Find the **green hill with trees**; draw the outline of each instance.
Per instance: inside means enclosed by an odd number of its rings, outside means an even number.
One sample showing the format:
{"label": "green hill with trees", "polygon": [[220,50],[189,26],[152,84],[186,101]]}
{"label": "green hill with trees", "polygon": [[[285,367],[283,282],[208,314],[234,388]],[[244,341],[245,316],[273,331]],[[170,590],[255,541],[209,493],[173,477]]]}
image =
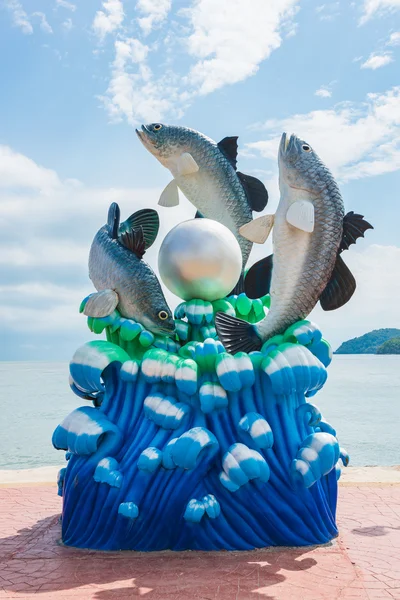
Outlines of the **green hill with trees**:
{"label": "green hill with trees", "polygon": [[379,346],[377,350],[377,354],[400,354],[400,337],[396,337],[398,338],[393,338],[385,342],[380,346]]}
{"label": "green hill with trees", "polygon": [[[340,347],[336,350],[335,354],[399,354],[400,336],[400,329],[390,328],[380,329],[369,332],[360,337],[354,338],[342,343]],[[390,349],[395,350],[397,347],[397,351],[389,351]],[[389,344],[389,342],[393,342],[393,344]]]}

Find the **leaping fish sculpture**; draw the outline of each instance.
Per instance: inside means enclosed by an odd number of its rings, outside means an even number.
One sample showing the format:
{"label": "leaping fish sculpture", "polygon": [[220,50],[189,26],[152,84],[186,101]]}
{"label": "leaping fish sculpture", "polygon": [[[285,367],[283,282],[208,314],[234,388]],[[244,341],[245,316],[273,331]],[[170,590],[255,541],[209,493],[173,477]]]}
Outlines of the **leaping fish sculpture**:
{"label": "leaping fish sculpture", "polygon": [[175,328],[174,320],[163,293],[157,276],[143,258],[144,253],[156,239],[159,228],[159,218],[156,210],[150,209],[139,210],[122,223],[120,223],[120,210],[118,204],[112,203],[109,209],[107,222],[97,233],[91,246],[89,258],[89,276],[98,292],[91,295],[83,308],[84,314],[94,317],[104,317],[112,313],[117,308],[122,316],[135,320],[154,333],[162,335],[171,335]]}
{"label": "leaping fish sculpture", "polygon": [[156,157],[163,166],[169,169],[174,178],[167,186],[160,197],[159,205],[169,207],[179,205],[178,186],[186,197],[198,210],[195,217],[204,217],[218,221],[223,224],[234,233],[240,245],[245,267],[252,248],[252,242],[239,234],[240,228],[252,219],[252,211],[263,211],[268,201],[268,193],[263,183],[254,177],[242,173],[236,170],[238,146],[236,137],[227,137],[218,143],[195,130],[180,126],[171,126],[157,123],[142,125],[141,130],[136,130],[137,135],[147,150]]}
{"label": "leaping fish sculpture", "polygon": [[274,335],[281,333],[289,326],[299,320],[305,319],[319,301],[325,311],[337,309],[349,301],[356,288],[356,281],[340,255],[372,226],[361,215],[350,212],[345,215],[343,200],[334,177],[309,144],[294,135],[288,136],[284,133],[281,139],[278,155],[280,200],[276,214],[263,216],[241,227],[239,233],[254,242],[264,243],[273,227],[273,256],[268,257],[269,269],[264,258],[250,268],[244,282],[246,294],[251,298],[259,297],[269,292],[271,296],[271,307],[266,317],[255,325],[221,313],[216,314],[216,327],[220,339],[229,353],[258,350],[265,341]]}

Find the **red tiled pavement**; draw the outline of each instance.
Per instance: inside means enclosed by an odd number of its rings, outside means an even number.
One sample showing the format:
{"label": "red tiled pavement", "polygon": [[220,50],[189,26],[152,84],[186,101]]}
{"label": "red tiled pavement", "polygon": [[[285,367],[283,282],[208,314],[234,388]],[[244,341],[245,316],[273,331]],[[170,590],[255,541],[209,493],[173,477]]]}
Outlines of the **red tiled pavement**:
{"label": "red tiled pavement", "polygon": [[58,519],[61,503],[53,486],[0,488],[0,598],[32,599],[37,598],[56,600],[77,598],[100,600],[135,598],[143,597],[149,600],[243,600],[251,599],[270,600],[325,600],[381,599],[400,600],[400,486],[346,486],[340,488],[339,515],[340,538],[330,546],[308,549],[282,549],[235,553],[100,553],[76,550],[58,545],[60,530]]}

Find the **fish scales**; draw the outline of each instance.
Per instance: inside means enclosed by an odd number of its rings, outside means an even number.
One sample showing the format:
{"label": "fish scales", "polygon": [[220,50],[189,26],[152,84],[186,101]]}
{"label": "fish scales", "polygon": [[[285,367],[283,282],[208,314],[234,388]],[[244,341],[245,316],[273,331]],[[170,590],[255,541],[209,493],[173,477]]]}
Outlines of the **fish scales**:
{"label": "fish scales", "polygon": [[[334,178],[328,169],[309,145],[292,134],[289,138],[283,133],[279,150],[279,184],[281,197],[275,216],[269,215],[251,222],[241,229],[242,233],[255,241],[265,241],[273,225],[273,259],[266,257],[251,267],[246,276],[245,289],[250,293],[267,293],[269,285],[271,304],[267,316],[256,324],[250,324],[231,316],[218,313],[215,320],[218,334],[226,349],[231,352],[258,350],[265,341],[274,335],[282,333],[294,323],[307,317],[320,299],[323,310],[332,310],[341,306],[350,299],[356,288],[355,280],[339,254],[372,227],[362,216],[351,212],[345,216],[343,200]],[[268,268],[268,275],[263,283],[260,266]]]}
{"label": "fish scales", "polygon": [[[327,168],[320,169],[311,168],[304,170],[305,177],[314,181],[319,190],[318,196],[311,196],[315,212],[315,227],[311,238],[307,232],[293,231],[293,227],[286,222],[287,203],[281,205],[281,219],[277,214],[273,233],[274,253],[274,266],[271,284],[271,309],[268,316],[260,330],[263,336],[269,337],[285,329],[295,321],[306,318],[316,304],[329,279],[334,267],[343,229],[344,206],[340,191]],[[298,258],[301,244],[306,248],[302,265]]]}
{"label": "fish scales", "polygon": [[[245,266],[252,248],[252,242],[242,237],[239,232],[240,227],[252,220],[252,210],[243,184],[231,162],[224,153],[216,142],[204,135],[192,129],[158,124],[142,125],[142,130],[137,132],[140,139],[145,146],[164,166],[170,170],[179,188],[187,198],[198,210],[203,216],[220,222],[230,229],[237,239],[241,249],[243,258],[243,267]],[[196,172],[181,174],[179,168],[179,161],[184,153],[191,156],[198,168]]]}
{"label": "fish scales", "polygon": [[245,266],[253,244],[239,235],[239,228],[252,218],[252,212],[248,204],[247,198],[239,179],[233,167],[220,150],[214,141],[201,134],[190,131],[190,138],[195,137],[196,144],[192,144],[187,140],[183,150],[192,154],[200,168],[198,172],[188,176],[175,174],[175,178],[179,187],[185,195],[201,213],[208,217],[223,223],[235,234],[241,247],[243,258],[243,262]]}
{"label": "fish scales", "polygon": [[109,312],[104,313],[105,307],[111,312],[116,307],[123,317],[135,320],[154,333],[164,335],[173,333],[175,326],[173,317],[165,298],[157,277],[151,268],[142,258],[146,248],[152,244],[157,235],[159,224],[157,212],[153,210],[142,210],[135,213],[119,227],[119,207],[115,202],[110,207],[108,222],[97,232],[91,247],[89,257],[89,276],[98,292],[90,297],[85,312],[88,316],[106,316]]}
{"label": "fish scales", "polygon": [[165,303],[164,295],[160,291],[158,281],[154,279],[154,273],[147,263],[140,259],[134,254],[128,251],[116,240],[111,240],[106,227],[102,227],[96,235],[89,257],[90,278],[97,289],[113,289],[119,294],[119,301],[118,308],[120,313],[127,318],[131,315],[136,313],[138,307],[146,304],[150,295],[161,305]]}

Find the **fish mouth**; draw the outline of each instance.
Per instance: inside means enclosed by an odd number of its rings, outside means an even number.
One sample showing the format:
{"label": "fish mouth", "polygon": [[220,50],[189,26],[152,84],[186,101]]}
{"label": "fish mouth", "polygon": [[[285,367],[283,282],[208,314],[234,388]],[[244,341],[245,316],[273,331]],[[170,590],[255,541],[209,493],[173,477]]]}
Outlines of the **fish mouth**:
{"label": "fish mouth", "polygon": [[288,156],[291,152],[296,153],[300,144],[299,138],[294,134],[288,135],[285,131],[282,135],[280,143],[278,157],[280,177],[290,188],[308,193],[313,196],[318,196],[318,193],[314,190],[304,187],[296,185],[288,178],[288,172],[293,169]]}
{"label": "fish mouth", "polygon": [[170,336],[174,334],[176,329],[175,324],[170,325],[172,326],[164,326],[166,327],[158,326],[154,326],[153,329],[153,333],[157,335],[166,336]]}
{"label": "fish mouth", "polygon": [[281,135],[281,139],[279,148],[279,152],[282,156],[283,155],[287,153],[292,149],[295,144],[297,137],[295,134],[290,134],[290,135],[285,132]]}
{"label": "fish mouth", "polygon": [[135,129],[135,131],[141,142],[148,148],[154,147],[155,145],[155,137],[153,133],[148,129],[146,125],[142,124],[141,126],[141,130],[137,129]]}

